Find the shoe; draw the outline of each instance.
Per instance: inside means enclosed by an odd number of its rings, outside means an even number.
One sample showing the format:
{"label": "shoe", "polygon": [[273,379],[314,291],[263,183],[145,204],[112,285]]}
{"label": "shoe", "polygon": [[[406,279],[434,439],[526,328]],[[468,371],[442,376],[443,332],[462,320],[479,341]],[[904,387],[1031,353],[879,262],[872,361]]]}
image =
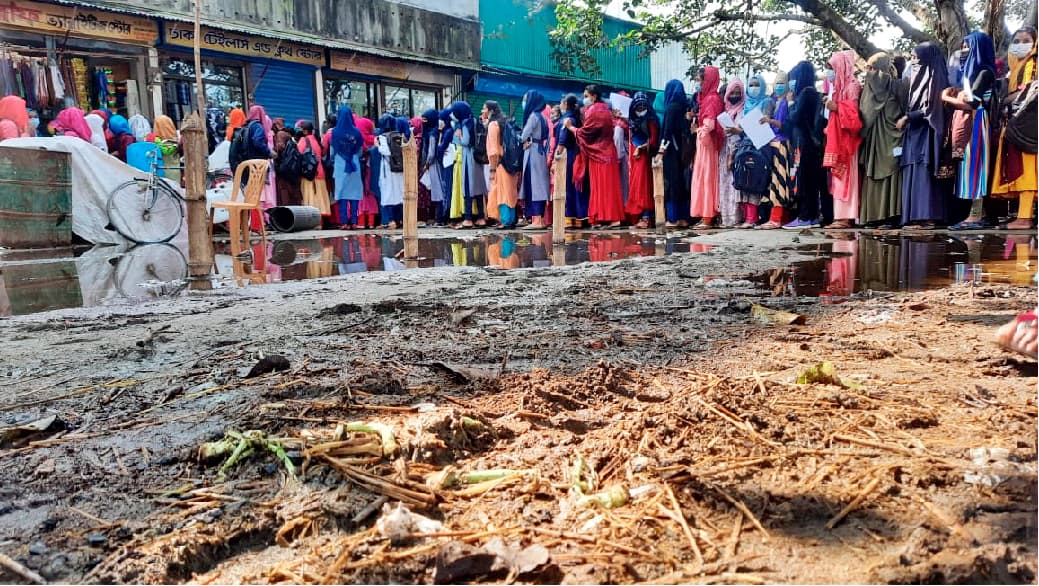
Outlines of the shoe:
{"label": "shoe", "polygon": [[770,221],[755,227],[754,229],[759,230],[770,230],[781,229],[783,226],[778,222]]}
{"label": "shoe", "polygon": [[781,227],[785,230],[801,230],[807,228],[818,228],[820,223],[816,220],[808,220],[796,219],[793,221]]}
{"label": "shoe", "polygon": [[750,222],[745,222],[735,227],[738,229],[755,229],[755,224]]}
{"label": "shoe", "polygon": [[986,229],[989,226],[983,221],[970,221],[972,222],[963,221],[948,228],[949,230],[953,231],[976,230]]}
{"label": "shoe", "polygon": [[828,229],[850,229],[854,227],[850,221],[846,220],[838,220],[825,227]]}

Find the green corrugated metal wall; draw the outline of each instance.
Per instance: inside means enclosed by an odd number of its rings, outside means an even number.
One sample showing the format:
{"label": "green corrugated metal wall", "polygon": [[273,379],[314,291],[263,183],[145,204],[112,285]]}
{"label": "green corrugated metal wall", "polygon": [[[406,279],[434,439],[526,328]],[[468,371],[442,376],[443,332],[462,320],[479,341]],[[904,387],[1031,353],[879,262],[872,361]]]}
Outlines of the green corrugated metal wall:
{"label": "green corrugated metal wall", "polygon": [[518,125],[520,125],[522,116],[521,102],[521,98],[486,93],[468,92],[466,95],[466,99],[473,109],[474,113],[479,113],[484,103],[489,100],[497,101],[502,108],[505,115],[511,114]]}
{"label": "green corrugated metal wall", "polygon": [[[480,13],[484,35],[481,52],[481,64],[517,72],[563,77],[555,61],[551,56],[552,49],[548,39],[548,31],[557,25],[554,9],[550,4],[533,15],[528,15],[529,0],[480,0]],[[602,73],[594,81],[583,75],[582,80],[605,82],[609,84],[637,88],[651,88],[651,71],[649,59],[639,59],[639,47],[629,47],[622,51],[611,48],[594,51]],[[609,39],[636,28],[636,24],[608,17],[604,22],[604,32]]]}

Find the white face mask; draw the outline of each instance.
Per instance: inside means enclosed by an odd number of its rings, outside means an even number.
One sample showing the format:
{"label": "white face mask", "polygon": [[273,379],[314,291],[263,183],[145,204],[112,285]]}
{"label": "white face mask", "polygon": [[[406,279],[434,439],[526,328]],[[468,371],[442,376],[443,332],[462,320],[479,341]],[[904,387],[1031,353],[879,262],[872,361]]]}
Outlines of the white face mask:
{"label": "white face mask", "polygon": [[594,103],[591,97],[585,97],[584,96],[583,101],[584,106],[590,106]]}
{"label": "white face mask", "polygon": [[34,117],[29,119],[29,127],[33,129],[34,131],[38,129],[39,123],[39,119],[38,117]]}
{"label": "white face mask", "polygon": [[701,82],[693,82],[692,87],[692,93],[696,93],[700,92],[701,88]]}
{"label": "white face mask", "polygon": [[835,71],[831,69],[825,71],[825,79],[829,81],[833,81],[835,78]]}
{"label": "white face mask", "polygon": [[441,120],[438,123],[438,129],[443,130],[445,126],[445,122]]}
{"label": "white face mask", "polygon": [[635,112],[636,116],[640,118],[646,116],[648,112],[647,110],[643,110],[641,111],[637,111]]}
{"label": "white face mask", "polygon": [[903,72],[902,79],[907,80],[911,80],[917,67],[917,63],[915,61],[911,61],[907,63],[905,68]]}
{"label": "white face mask", "polygon": [[797,87],[797,81],[795,80],[789,80],[788,85],[791,92],[792,92],[796,91]]}
{"label": "white face mask", "polygon": [[1017,42],[1011,44],[1009,48],[1009,54],[1018,59],[1026,57],[1032,51],[1032,44],[1025,42]]}
{"label": "white face mask", "polygon": [[458,120],[456,116],[452,113],[450,115],[451,120],[457,122]]}
{"label": "white face mask", "polygon": [[761,90],[760,86],[750,86],[747,90],[747,94],[749,98],[756,99],[760,96]]}

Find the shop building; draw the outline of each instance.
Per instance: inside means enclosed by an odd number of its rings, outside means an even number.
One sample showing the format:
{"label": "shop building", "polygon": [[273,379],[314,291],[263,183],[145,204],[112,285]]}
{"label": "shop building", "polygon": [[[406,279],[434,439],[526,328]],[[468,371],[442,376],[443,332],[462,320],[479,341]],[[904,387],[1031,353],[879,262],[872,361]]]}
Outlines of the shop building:
{"label": "shop building", "polygon": [[0,6],[0,94],[5,95],[15,94],[25,98],[28,106],[37,110],[43,123],[53,119],[62,108],[76,105],[86,110],[105,108],[131,116],[139,113],[150,117],[155,113],[147,92],[148,61],[160,36],[158,25],[153,19],[90,7],[72,6],[20,0],[5,0]]}

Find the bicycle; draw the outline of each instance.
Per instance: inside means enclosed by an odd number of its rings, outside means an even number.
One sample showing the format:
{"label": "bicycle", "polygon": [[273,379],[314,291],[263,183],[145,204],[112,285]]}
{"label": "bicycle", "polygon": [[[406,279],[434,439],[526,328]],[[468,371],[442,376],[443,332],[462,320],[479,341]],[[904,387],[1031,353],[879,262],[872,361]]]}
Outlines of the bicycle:
{"label": "bicycle", "polygon": [[179,168],[162,166],[158,164],[155,151],[148,153],[151,170],[147,179],[135,178],[121,184],[110,192],[107,205],[109,224],[106,228],[113,229],[123,237],[137,244],[154,244],[168,242],[179,233],[183,225],[185,212],[182,198],[179,193],[157,174],[159,170]]}

